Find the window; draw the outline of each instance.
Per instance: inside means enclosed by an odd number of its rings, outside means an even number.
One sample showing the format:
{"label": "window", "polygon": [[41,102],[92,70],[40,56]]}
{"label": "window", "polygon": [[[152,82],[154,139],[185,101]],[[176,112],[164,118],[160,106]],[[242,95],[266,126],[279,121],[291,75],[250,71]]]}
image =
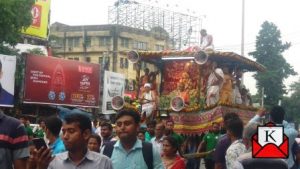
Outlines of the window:
{"label": "window", "polygon": [[79,47],[79,42],[80,38],[78,37],[74,37],[73,42],[74,47]]}
{"label": "window", "polygon": [[100,37],[99,40],[99,46],[110,46],[111,37]]}
{"label": "window", "polygon": [[148,47],[146,46],[149,45],[145,42],[135,41],[133,45],[133,49],[146,50],[147,50]]}
{"label": "window", "polygon": [[91,47],[91,37],[89,36],[87,36],[85,40],[85,43],[86,47]]}
{"label": "window", "polygon": [[163,51],[164,50],[164,46],[162,45],[155,45],[155,50],[158,51]]}
{"label": "window", "polygon": [[75,47],[79,47],[79,39],[81,38],[77,37],[68,37],[67,40],[68,46],[71,48]]}
{"label": "window", "polygon": [[106,56],[108,57],[105,57],[105,62],[106,64],[110,64],[110,57]]}
{"label": "window", "polygon": [[125,48],[129,48],[129,39],[127,38],[121,38],[121,46]]}
{"label": "window", "polygon": [[67,41],[68,47],[73,47],[73,40],[70,36],[68,39],[67,37]]}
{"label": "window", "polygon": [[105,70],[109,70],[110,64],[110,57],[105,57],[104,71]]}
{"label": "window", "polygon": [[86,57],[86,62],[91,62],[91,58],[90,57]]}
{"label": "window", "polygon": [[120,58],[120,68],[124,68],[124,58]]}
{"label": "window", "polygon": [[128,68],[128,59],[127,58],[123,59],[125,60],[124,67],[127,68]]}
{"label": "window", "polygon": [[103,63],[103,57],[99,57],[98,63],[102,65]]}

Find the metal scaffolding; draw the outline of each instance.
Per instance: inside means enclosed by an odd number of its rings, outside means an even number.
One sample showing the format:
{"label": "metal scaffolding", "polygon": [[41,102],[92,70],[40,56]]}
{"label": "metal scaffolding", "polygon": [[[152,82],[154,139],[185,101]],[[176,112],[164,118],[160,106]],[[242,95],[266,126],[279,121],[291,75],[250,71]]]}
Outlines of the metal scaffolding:
{"label": "metal scaffolding", "polygon": [[202,19],[203,18],[199,17],[172,11],[140,3],[135,1],[123,0],[118,0],[114,5],[109,7],[108,12],[108,24],[116,24],[150,31],[154,28],[162,28],[168,33],[170,42],[170,46],[174,49],[180,50],[192,45],[200,45],[200,34]]}

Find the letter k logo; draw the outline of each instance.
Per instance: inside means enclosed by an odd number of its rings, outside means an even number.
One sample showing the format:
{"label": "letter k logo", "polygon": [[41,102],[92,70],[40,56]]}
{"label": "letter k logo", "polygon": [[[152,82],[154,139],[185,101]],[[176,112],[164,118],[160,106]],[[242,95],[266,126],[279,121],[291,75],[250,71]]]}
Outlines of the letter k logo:
{"label": "letter k logo", "polygon": [[288,158],[288,137],[284,134],[284,130],[282,126],[277,126],[273,123],[267,123],[266,125],[258,127],[258,132],[252,138],[252,154],[254,158]]}

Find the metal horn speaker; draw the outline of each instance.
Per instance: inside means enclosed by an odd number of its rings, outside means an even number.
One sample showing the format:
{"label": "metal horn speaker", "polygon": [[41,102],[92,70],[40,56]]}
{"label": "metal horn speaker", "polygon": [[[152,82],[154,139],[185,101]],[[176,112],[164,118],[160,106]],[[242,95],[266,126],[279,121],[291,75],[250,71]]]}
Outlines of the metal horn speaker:
{"label": "metal horn speaker", "polygon": [[124,106],[125,102],[123,97],[119,96],[114,96],[112,99],[111,105],[114,110],[121,110]]}
{"label": "metal horn speaker", "polygon": [[183,98],[179,96],[175,96],[177,97],[173,97],[170,102],[170,106],[172,110],[177,112],[182,110],[184,107],[185,106]]}
{"label": "metal horn speaker", "polygon": [[139,52],[133,51],[131,51],[127,53],[127,58],[130,62],[135,63],[137,63],[139,61],[140,57],[138,53]]}
{"label": "metal horn speaker", "polygon": [[197,64],[202,65],[206,63],[208,59],[208,54],[204,51],[200,50],[202,51],[198,51],[194,56],[194,59]]}

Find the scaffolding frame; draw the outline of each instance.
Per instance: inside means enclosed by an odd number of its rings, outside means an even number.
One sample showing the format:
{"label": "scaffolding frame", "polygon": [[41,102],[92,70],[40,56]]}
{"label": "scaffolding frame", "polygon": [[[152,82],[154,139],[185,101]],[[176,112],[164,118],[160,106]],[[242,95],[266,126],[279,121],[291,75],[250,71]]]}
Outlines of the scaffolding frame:
{"label": "scaffolding frame", "polygon": [[154,28],[159,27],[163,29],[169,34],[170,49],[180,50],[191,46],[200,44],[200,32],[202,25],[202,18],[178,12],[176,12],[144,4],[135,1],[121,0],[123,1],[118,0],[114,5],[108,7],[108,24],[116,24],[130,27],[145,30],[150,31]]}

